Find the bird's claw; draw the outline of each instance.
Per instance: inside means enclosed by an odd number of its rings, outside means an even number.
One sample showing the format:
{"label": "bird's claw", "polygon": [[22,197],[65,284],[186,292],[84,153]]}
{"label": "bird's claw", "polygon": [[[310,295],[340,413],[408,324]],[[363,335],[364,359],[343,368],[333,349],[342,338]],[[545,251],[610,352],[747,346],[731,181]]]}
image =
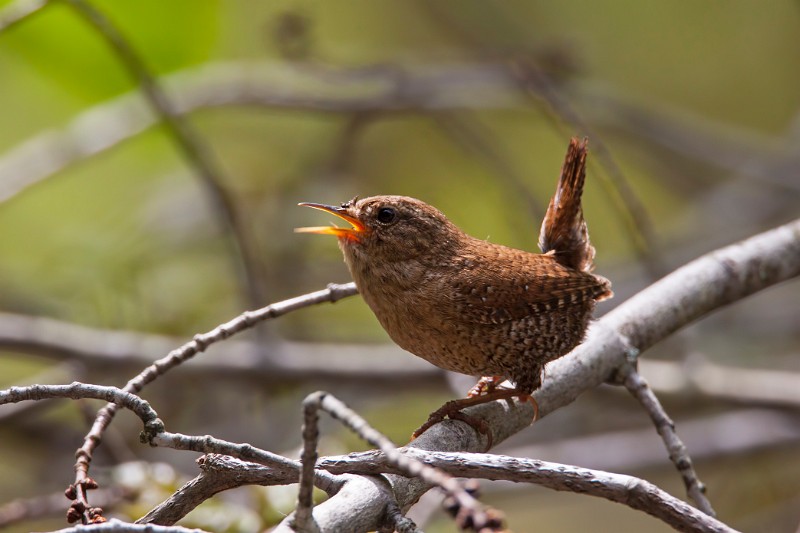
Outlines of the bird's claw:
{"label": "bird's claw", "polygon": [[[486,436],[488,441],[487,450],[493,446],[493,435],[490,427],[485,421],[463,413],[462,409],[473,406],[498,400],[506,400],[510,402],[514,397],[518,397],[522,402],[530,402],[534,410],[532,423],[538,420],[539,414],[538,402],[529,394],[521,392],[515,389],[495,389],[476,396],[470,396],[461,399],[449,401],[430,414],[428,420],[412,433],[412,440],[416,439],[431,427],[447,418],[463,421],[472,427],[478,433]],[[481,380],[471,391],[483,386],[484,381],[489,383],[494,382],[495,378],[489,377]]]}

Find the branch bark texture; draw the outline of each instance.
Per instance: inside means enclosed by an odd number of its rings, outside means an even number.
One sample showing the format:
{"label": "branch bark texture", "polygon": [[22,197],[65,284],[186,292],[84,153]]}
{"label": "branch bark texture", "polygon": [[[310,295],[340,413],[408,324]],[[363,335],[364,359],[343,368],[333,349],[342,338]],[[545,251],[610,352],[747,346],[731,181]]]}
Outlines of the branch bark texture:
{"label": "branch bark texture", "polygon": [[[478,477],[482,479],[499,480],[537,484],[554,490],[587,494],[608,499],[648,513],[668,523],[680,531],[724,532],[729,533],[735,530],[716,520],[709,520],[709,516],[681,500],[670,495],[649,482],[630,476],[531,459],[518,458],[492,454],[425,452],[412,449],[405,451],[407,455],[456,477]],[[389,463],[384,455],[376,450],[342,457],[328,457],[321,460],[318,466],[333,473],[345,472],[372,475],[398,470]]]}
{"label": "branch bark texture", "polygon": [[[634,360],[645,350],[677,330],[716,309],[780,282],[800,275],[800,219],[703,256],[678,269],[625,302],[593,325],[584,343],[569,354],[547,366],[543,387],[534,393],[542,417],[572,402],[583,392],[615,378],[620,368]],[[375,489],[369,494],[363,493],[370,487],[362,486],[358,506],[351,505],[337,494],[313,509],[314,520],[322,532],[345,531],[355,519],[374,529],[380,526],[379,518],[391,503],[386,491]],[[431,451],[478,452],[485,450],[486,440],[461,421],[446,420],[430,429],[407,447]],[[469,415],[486,420],[490,426],[497,443],[529,426],[533,411],[529,404],[497,402],[470,408]],[[388,479],[397,502],[405,510],[431,487],[420,480],[389,474]]]}

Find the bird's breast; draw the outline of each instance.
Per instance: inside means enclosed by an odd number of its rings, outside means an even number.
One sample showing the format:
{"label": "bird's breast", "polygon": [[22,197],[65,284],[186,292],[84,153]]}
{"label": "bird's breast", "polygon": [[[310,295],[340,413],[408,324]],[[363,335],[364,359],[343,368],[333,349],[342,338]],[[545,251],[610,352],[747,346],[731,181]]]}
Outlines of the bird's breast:
{"label": "bird's breast", "polygon": [[479,374],[485,365],[485,357],[470,346],[464,330],[453,317],[453,291],[448,282],[453,277],[446,266],[437,267],[417,261],[408,261],[378,264],[352,257],[347,262],[360,293],[392,340],[402,348],[442,368],[467,374]]}

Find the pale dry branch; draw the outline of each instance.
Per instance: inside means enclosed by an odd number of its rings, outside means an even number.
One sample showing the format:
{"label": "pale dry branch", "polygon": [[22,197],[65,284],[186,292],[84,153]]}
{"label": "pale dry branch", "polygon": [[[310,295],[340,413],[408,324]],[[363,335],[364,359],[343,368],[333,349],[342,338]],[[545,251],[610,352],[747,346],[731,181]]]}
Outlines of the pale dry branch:
{"label": "pale dry branch", "polygon": [[[341,491],[326,501],[315,506],[313,512],[314,521],[323,533],[345,530],[364,531],[379,529],[383,523],[383,512],[396,503],[404,512],[425,492],[431,488],[430,484],[419,478],[388,475],[384,481],[371,477],[347,476],[347,481]],[[479,434],[463,422],[452,420],[446,420],[434,426],[410,444],[408,448],[432,449],[448,451],[484,451],[487,445],[486,437]],[[490,423],[496,444],[529,425],[533,415],[533,410],[529,402],[521,405],[502,402],[494,402],[469,409],[470,417]],[[283,533],[292,531],[290,524],[286,520],[274,531]]]}
{"label": "pale dry branch", "polygon": [[620,380],[626,388],[639,402],[651,418],[668,451],[670,459],[678,470],[681,475],[689,497],[695,504],[700,509],[708,515],[715,516],[715,512],[705,494],[706,488],[697,475],[686,447],[675,431],[675,425],[646,381],[637,371],[632,363],[620,369]]}
{"label": "pale dry branch", "polygon": [[[175,523],[199,505],[218,493],[229,489],[246,485],[260,485],[264,486],[293,484],[297,481],[297,471],[289,469],[282,470],[255,463],[243,461],[226,455],[209,454],[198,459],[202,473],[186,483],[166,500],[147,513],[144,517],[140,518],[136,523],[151,523],[163,525],[170,525]],[[397,505],[389,503],[386,510],[386,522],[395,525],[398,531],[414,531],[413,522],[402,516]],[[351,476],[339,476],[343,479],[357,485],[348,489],[353,493],[358,493],[359,478]],[[381,490],[388,493],[385,486]]]}
{"label": "pale dry branch", "polygon": [[[201,436],[196,436],[167,432],[162,430],[146,435],[146,441],[150,445],[195,452],[224,454],[247,461],[269,466],[275,469],[278,476],[284,476],[291,472],[296,476],[299,472],[300,466],[298,462],[268,451],[255,447],[248,443],[234,443],[213,437],[209,435]],[[323,475],[315,477],[326,490],[334,490],[336,484],[332,476]]]}
{"label": "pale dry branch", "polygon": [[[800,440],[800,428],[795,417],[763,409],[759,410],[744,410],[682,422],[682,432],[691,443],[694,457],[718,457],[722,454],[741,454],[764,448],[796,443]],[[276,469],[222,455],[212,455],[199,458],[201,473],[138,521],[169,525],[178,521],[198,505],[222,490],[247,485],[283,485],[297,482],[296,471]],[[643,428],[636,430],[621,431],[585,437],[559,440],[508,450],[507,454],[519,457],[555,457],[559,463],[576,463],[588,457],[603,470],[628,470],[663,465],[663,454],[654,447],[642,447],[642,443],[653,439],[652,427]],[[356,463],[355,469],[385,471],[384,460],[379,467],[371,464],[378,451],[339,457],[322,457],[318,464],[322,469],[332,465],[337,469],[345,469]],[[703,439],[703,435],[729,435],[726,439]],[[391,509],[391,502],[387,502],[387,522]]]}
{"label": "pale dry branch", "polygon": [[[682,422],[682,433],[691,445],[694,458],[718,457],[723,454],[742,454],[769,447],[779,447],[800,441],[800,429],[795,416],[762,409],[756,410],[750,409]],[[576,463],[590,456],[592,464],[603,470],[628,470],[653,467],[663,463],[663,454],[654,447],[642,447],[642,443],[652,440],[653,432],[651,426],[639,429],[613,432],[590,436],[559,440],[507,450],[506,454],[521,457],[548,457],[562,463]],[[164,525],[173,524],[195,507],[221,490],[246,485],[281,485],[296,482],[295,472],[280,472],[268,467],[220,455],[207,455],[199,459],[201,473],[147,515],[147,521]],[[342,457],[322,457],[318,465],[323,468],[349,458],[354,462],[363,460],[358,453]],[[703,436],[727,435],[725,439]],[[373,468],[365,465],[358,468]]]}
{"label": "pale dry branch", "polygon": [[631,298],[602,318],[597,324],[618,331],[629,350],[641,352],[686,325],[716,309],[742,299],[758,291],[800,275],[800,219],[798,219],[705,255],[681,267]]}
{"label": "pale dry branch", "polygon": [[[134,394],[118,388],[75,382],[69,385],[33,385],[25,387],[13,387],[0,391],[0,405],[31,400],[40,400],[57,398],[80,399],[98,399],[107,401],[130,410],[140,418],[144,426],[140,440],[151,445],[207,453],[220,453],[258,464],[269,466],[274,476],[282,480],[291,479],[296,480],[300,471],[300,463],[268,451],[260,449],[246,443],[233,443],[209,436],[192,436],[167,432],[157,414],[147,402]],[[98,523],[104,521],[100,518],[102,511],[96,508],[89,508],[84,500],[79,499],[76,488],[77,482],[68,489],[69,498],[75,500],[70,508],[74,511],[69,514],[71,521],[81,519],[86,523]],[[342,482],[332,475],[323,471],[313,472],[313,481],[322,489],[329,492],[334,492],[342,486]],[[87,488],[96,488],[97,484],[85,476],[80,482]],[[82,514],[89,513],[92,518],[88,519]]]}
{"label": "pale dry branch", "polygon": [[[84,373],[84,368],[79,364],[70,362],[66,362],[55,366],[50,367],[35,375],[20,381],[16,385],[21,386],[30,384],[47,383],[58,383],[80,381]],[[0,413],[0,423],[8,423],[30,415],[32,411],[36,411],[45,408],[45,404],[37,402],[33,403],[19,403],[6,406]]]}
{"label": "pale dry branch", "polygon": [[[453,476],[536,484],[554,490],[581,493],[610,500],[650,514],[681,531],[712,532],[730,532],[734,530],[705,513],[670,495],[647,481],[630,476],[550,462],[492,454],[470,453],[448,453],[424,451],[409,448],[402,451],[406,454]],[[371,475],[386,473],[403,474],[380,451],[372,451],[337,457],[326,457],[320,460],[318,467],[333,473],[345,473]]]}
{"label": "pale dry branch", "polygon": [[[533,394],[542,417],[572,402],[583,392],[614,378],[619,369],[655,343],[707,313],[777,283],[800,275],[800,219],[706,255],[682,267],[639,293],[606,315],[591,327],[584,343],[569,354],[548,366],[542,387]],[[377,488],[367,495],[368,486],[363,486],[359,494],[359,506],[352,505],[344,498],[334,496],[314,509],[316,521],[322,531],[333,531],[352,520],[376,529],[380,524],[373,514],[391,500]],[[487,443],[473,429],[460,421],[447,420],[434,426],[407,447],[441,451],[484,451]],[[495,402],[467,409],[469,415],[486,421],[497,443],[528,426],[533,413],[529,404]],[[429,489],[430,485],[418,479],[389,475],[392,492],[402,509],[406,509]]]}
{"label": "pale dry branch", "polygon": [[297,482],[297,469],[278,469],[251,462],[247,462],[225,455],[207,454],[197,460],[201,473],[181,487],[166,500],[154,508],[135,522],[165,525],[172,525],[182,518],[199,505],[220,492],[245,485],[285,485]]}
{"label": "pale dry branch", "polygon": [[0,390],[0,405],[31,400],[35,401],[58,398],[75,399],[95,399],[104,400],[129,409],[141,419],[146,429],[156,430],[161,423],[157,414],[148,403],[130,392],[114,387],[74,382],[68,385],[47,385],[37,384]]}
{"label": "pale dry branch", "polygon": [[[327,502],[315,506],[309,531],[328,532],[332,533],[341,531],[362,532],[378,530],[385,524],[385,517],[393,504],[397,506],[389,483],[382,476],[362,476],[345,474],[338,477],[343,481],[343,485],[333,497],[349,503],[344,506],[326,505]],[[271,530],[271,533],[295,533],[294,513]],[[371,512],[353,512],[353,508]]]}
{"label": "pale dry branch", "polygon": [[[128,381],[123,390],[135,393],[139,392],[148,384],[166,372],[205,350],[208,346],[252,327],[261,321],[283,315],[292,311],[325,302],[333,302],[357,292],[354,283],[338,285],[331,284],[325,289],[272,304],[255,311],[248,311],[228,322],[223,324],[204,334],[197,334],[193,340],[174,350],[148,367],[137,376]],[[94,450],[101,440],[104,432],[117,412],[117,405],[110,403],[99,411],[89,432],[84,439],[84,444],[76,451],[75,478],[75,486],[82,486],[88,478],[88,472]],[[82,502],[86,509],[90,508],[84,490],[78,491],[78,500]],[[215,448],[197,451],[216,452]],[[176,445],[184,442],[179,439],[175,439]]]}

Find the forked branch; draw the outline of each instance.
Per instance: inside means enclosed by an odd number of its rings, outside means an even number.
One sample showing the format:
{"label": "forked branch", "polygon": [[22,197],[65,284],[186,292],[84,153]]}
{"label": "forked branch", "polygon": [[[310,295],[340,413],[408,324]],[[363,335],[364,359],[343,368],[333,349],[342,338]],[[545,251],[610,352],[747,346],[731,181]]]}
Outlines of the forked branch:
{"label": "forked branch", "polygon": [[[544,416],[572,402],[582,393],[614,378],[619,371],[655,343],[709,312],[775,284],[800,275],[800,219],[708,254],[682,267],[639,293],[606,315],[591,327],[583,344],[566,356],[549,364],[542,387],[533,394],[539,406],[539,417]],[[407,447],[427,450],[480,452],[485,449],[485,440],[469,426],[459,421],[447,420],[434,426]],[[486,420],[497,443],[529,426],[532,410],[528,403],[511,405],[497,402],[466,409],[470,416]],[[350,506],[346,499],[336,495],[314,509],[335,508],[339,512],[326,515],[329,520],[318,524],[322,531],[335,531],[349,521],[374,517],[375,508],[367,505]],[[396,500],[404,510],[430,489],[430,485],[420,480],[397,475],[387,475]],[[359,503],[385,501],[378,490],[361,486]],[[711,532],[718,522],[712,517],[698,513]],[[372,527],[377,528],[381,524],[374,522]],[[372,490],[371,496],[363,492]]]}

